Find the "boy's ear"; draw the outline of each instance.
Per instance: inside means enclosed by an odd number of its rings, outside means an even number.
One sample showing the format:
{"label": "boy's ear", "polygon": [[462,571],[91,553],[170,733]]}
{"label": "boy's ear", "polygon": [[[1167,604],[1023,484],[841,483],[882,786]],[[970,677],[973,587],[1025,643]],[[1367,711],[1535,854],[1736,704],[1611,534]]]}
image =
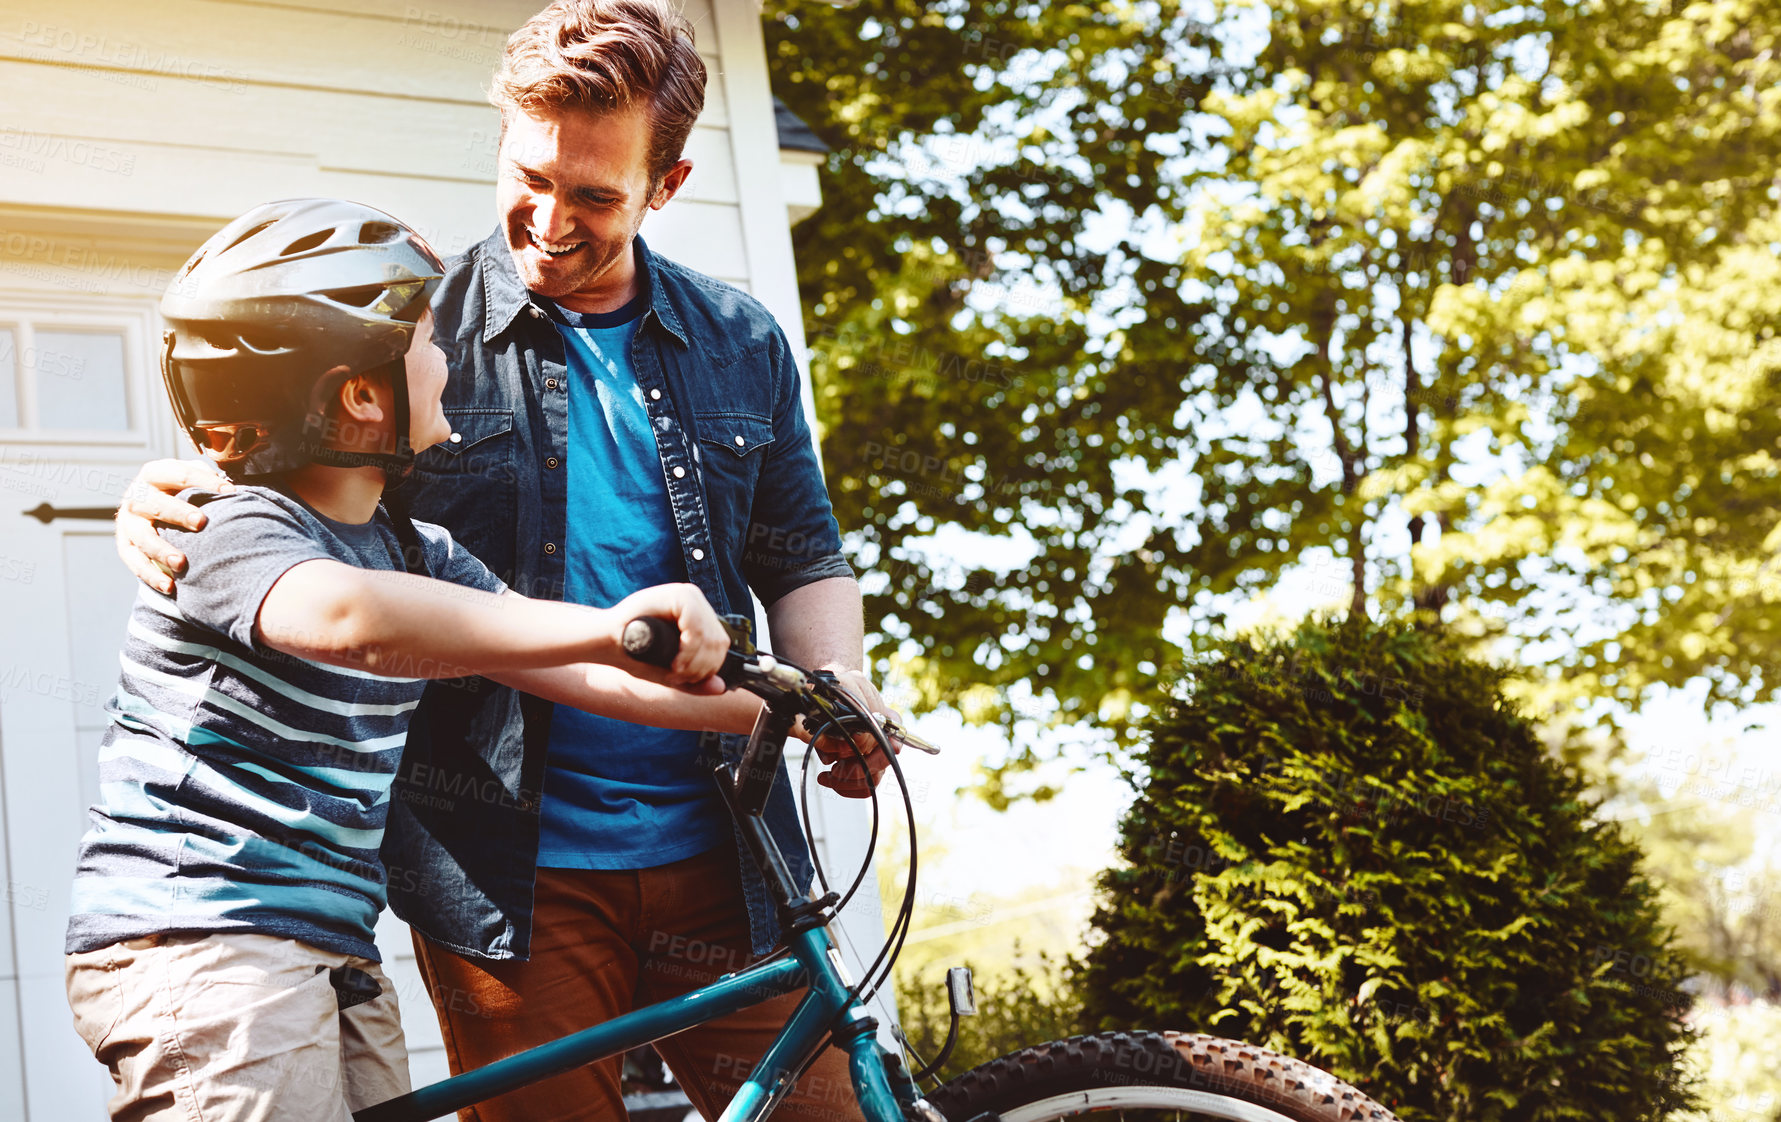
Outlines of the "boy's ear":
{"label": "boy's ear", "polygon": [[[388,403],[389,389],[381,379],[362,373],[347,378],[338,386],[336,402],[341,420],[349,419],[364,424],[375,423],[384,419]],[[347,370],[345,366],[329,371],[330,375]]]}

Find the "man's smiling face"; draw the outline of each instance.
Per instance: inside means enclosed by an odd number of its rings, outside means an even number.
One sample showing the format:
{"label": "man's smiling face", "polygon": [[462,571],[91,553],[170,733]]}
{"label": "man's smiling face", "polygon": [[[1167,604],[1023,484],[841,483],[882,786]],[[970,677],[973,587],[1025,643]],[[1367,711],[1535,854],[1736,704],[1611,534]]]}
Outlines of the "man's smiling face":
{"label": "man's smiling face", "polygon": [[607,312],[622,306],[635,292],[632,242],[647,212],[666,203],[683,183],[691,164],[682,159],[659,184],[652,184],[648,173],[649,123],[641,108],[600,114],[573,108],[509,112],[500,148],[497,205],[518,275],[529,290],[577,312]]}

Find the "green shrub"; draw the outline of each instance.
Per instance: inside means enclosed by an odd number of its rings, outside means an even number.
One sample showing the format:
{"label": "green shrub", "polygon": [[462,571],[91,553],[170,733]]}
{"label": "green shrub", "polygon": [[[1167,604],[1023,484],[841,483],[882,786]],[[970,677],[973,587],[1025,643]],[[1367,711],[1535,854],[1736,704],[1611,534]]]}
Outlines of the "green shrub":
{"label": "green shrub", "polygon": [[1143,753],[1138,798],[1121,827],[1125,866],[1104,874],[1096,925],[1105,937],[1089,953],[1083,977],[1086,1022],[1096,1027],[1189,1028],[1256,1042],[1313,1062],[1360,1086],[1409,1122],[1660,1118],[1688,1103],[1685,967],[1661,921],[1635,845],[1595,817],[1577,775],[1545,752],[1534,728],[1503,699],[1504,671],[1470,659],[1435,635],[1406,626],[1306,624],[1286,640],[1227,643],[1189,676],[1182,697],[1153,719]]}

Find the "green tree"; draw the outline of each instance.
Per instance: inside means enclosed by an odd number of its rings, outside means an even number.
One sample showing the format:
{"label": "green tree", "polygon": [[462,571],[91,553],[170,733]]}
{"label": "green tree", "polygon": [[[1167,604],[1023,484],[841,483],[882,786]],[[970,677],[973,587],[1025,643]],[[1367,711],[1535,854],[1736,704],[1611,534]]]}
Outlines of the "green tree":
{"label": "green tree", "polygon": [[[883,657],[899,665],[931,701],[954,701],[976,719],[1013,719],[1005,689],[1031,682],[1061,719],[1092,717],[1123,736],[1178,653],[1161,635],[1174,610],[1204,636],[1227,604],[1310,566],[1338,572],[1354,614],[1420,613],[1466,635],[1558,640],[1568,690],[1636,703],[1651,684],[1707,677],[1715,700],[1770,697],[1780,679],[1769,558],[1781,520],[1777,414],[1764,400],[1781,362],[1777,208],[1781,73],[1776,4],[1438,2],[1395,6],[1321,0],[1186,9],[1172,2],[1039,4],[865,0],[852,6],[768,5],[774,88],[832,145],[822,210],[795,232],[831,490],[864,570]],[[946,529],[982,535],[962,561],[937,560],[926,544]]]}
{"label": "green tree", "polygon": [[[1117,379],[1096,318],[1120,289],[1141,287],[1157,309],[1180,299],[1166,288],[1173,267],[1124,247],[1100,247],[1087,229],[1098,213],[1117,208],[1158,229],[1182,217],[1182,200],[1171,195],[1189,115],[1212,80],[1190,64],[1207,53],[1207,30],[1172,0],[1148,5],[872,2],[835,11],[816,5],[769,5],[769,55],[775,90],[834,148],[823,183],[824,207],[794,231],[831,494],[867,575],[868,617],[881,625],[888,652],[921,657],[903,668],[930,701],[956,701],[974,719],[1012,719],[1001,691],[1018,682],[1037,683],[1067,720],[1094,716],[1118,732],[1173,651],[1155,627],[1174,599],[1175,585],[1113,547],[1143,500],[1118,478],[1121,462],[1171,442],[1179,392],[1169,358],[1159,355],[1159,377],[1130,370]],[[1005,565],[930,562],[916,544],[942,525],[984,535]]]}
{"label": "green tree", "polygon": [[1504,671],[1468,657],[1457,642],[1420,628],[1306,623],[1285,640],[1225,643],[1184,682],[1186,693],[1152,722],[1137,799],[1122,826],[1123,867],[1109,870],[1082,981],[1088,1022],[1097,1026],[1189,1028],[1256,1042],[1309,1060],[1354,1083],[1409,1122],[1619,1117],[1654,1118],[1687,1105],[1685,964],[1660,921],[1656,893],[1639,871],[1640,850],[1597,816],[1574,771],[1550,758],[1531,724],[1503,696]]}

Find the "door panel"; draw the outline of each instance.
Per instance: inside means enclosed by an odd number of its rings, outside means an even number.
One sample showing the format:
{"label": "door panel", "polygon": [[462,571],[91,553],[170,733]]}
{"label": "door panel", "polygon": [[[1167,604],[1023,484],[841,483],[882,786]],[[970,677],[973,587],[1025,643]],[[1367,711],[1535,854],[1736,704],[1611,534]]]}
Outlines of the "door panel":
{"label": "door panel", "polygon": [[144,459],[173,454],[176,439],[160,392],[149,393],[153,363],[147,341],[157,336],[153,301],[81,294],[58,297],[0,291],[0,861],[4,866],[0,935],[0,1118],[49,1122],[104,1118],[112,1081],[74,1031],[64,992],[62,950],[76,846],[85,828],[85,809],[97,797],[96,748],[104,726],[102,706],[116,686],[118,652],[135,586],[112,547],[109,511]]}
{"label": "door panel", "polygon": [[[105,603],[116,604],[121,567],[105,581],[92,571],[94,544],[106,541],[88,532],[70,534],[65,523],[42,524],[20,513],[25,501],[13,497],[0,510],[8,555],[19,555],[18,571],[31,579],[0,582],[0,779],[4,785],[4,821],[16,1008],[0,1010],[17,1028],[13,1057],[22,1057],[24,1109],[11,1116],[37,1120],[101,1118],[111,1080],[73,1031],[62,984],[63,944],[75,850],[83,827],[83,768],[97,746],[92,730],[109,683],[75,667],[69,622],[77,615],[97,614]],[[123,617],[115,615],[105,634],[120,635]],[[0,1038],[0,1066],[10,1063]],[[57,494],[59,506],[74,496]]]}

